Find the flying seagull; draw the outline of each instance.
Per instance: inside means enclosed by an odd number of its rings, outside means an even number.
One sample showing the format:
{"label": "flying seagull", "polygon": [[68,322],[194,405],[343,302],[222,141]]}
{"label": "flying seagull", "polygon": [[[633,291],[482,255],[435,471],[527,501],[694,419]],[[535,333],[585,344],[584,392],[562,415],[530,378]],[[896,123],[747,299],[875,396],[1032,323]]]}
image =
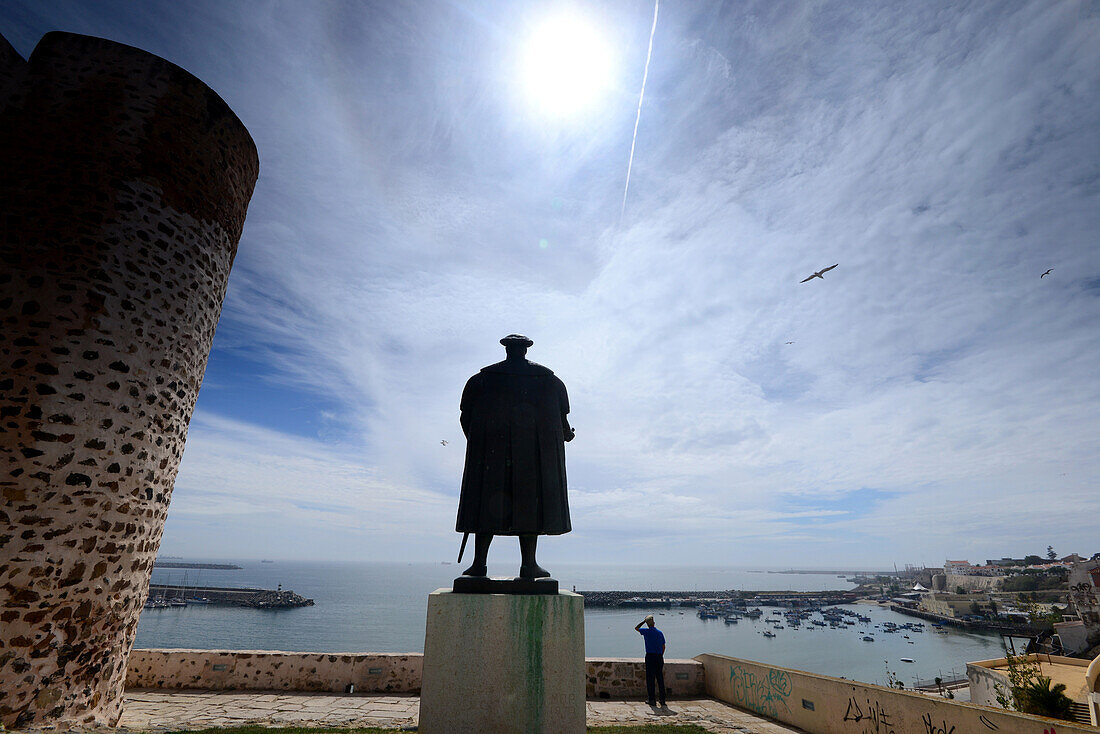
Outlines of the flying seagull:
{"label": "flying seagull", "polygon": [[804,283],[815,278],[819,278],[823,279],[823,274],[839,266],[835,263],[834,265],[823,269],[814,273],[810,276],[799,282]]}
{"label": "flying seagull", "polygon": [[1054,269],[1049,269],[1041,275],[1041,279],[1052,272],[1053,270]]}
{"label": "flying seagull", "polygon": [[446,446],[448,443],[449,442],[445,440],[441,440],[441,445]]}
{"label": "flying seagull", "polygon": [[794,344],[796,342],[792,341],[786,341],[788,342],[784,342],[788,345]]}

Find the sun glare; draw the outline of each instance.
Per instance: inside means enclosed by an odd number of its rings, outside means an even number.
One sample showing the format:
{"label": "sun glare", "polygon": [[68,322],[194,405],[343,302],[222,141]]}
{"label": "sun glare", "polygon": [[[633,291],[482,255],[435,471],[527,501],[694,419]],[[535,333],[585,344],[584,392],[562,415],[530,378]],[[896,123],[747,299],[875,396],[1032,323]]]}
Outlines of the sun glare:
{"label": "sun glare", "polygon": [[612,76],[612,55],[608,44],[588,21],[576,15],[564,15],[546,20],[536,28],[524,47],[522,71],[525,90],[532,102],[542,113],[558,117],[572,116],[590,107],[609,89]]}

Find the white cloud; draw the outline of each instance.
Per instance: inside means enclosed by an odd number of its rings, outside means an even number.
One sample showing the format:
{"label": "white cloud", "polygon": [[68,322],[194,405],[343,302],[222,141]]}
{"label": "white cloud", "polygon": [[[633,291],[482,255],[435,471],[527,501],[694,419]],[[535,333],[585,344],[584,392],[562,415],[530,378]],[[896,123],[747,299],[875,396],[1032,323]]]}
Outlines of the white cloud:
{"label": "white cloud", "polygon": [[[464,454],[456,407],[464,379],[503,354],[495,340],[515,330],[536,340],[529,357],[554,369],[569,386],[578,437],[568,448],[575,533],[548,546],[563,557],[694,561],[701,557],[795,565],[937,560],[959,548],[976,558],[1024,552],[1028,543],[1092,553],[1097,505],[1100,332],[1098,165],[1100,18],[1072,2],[965,7],[742,4],[728,8],[662,7],[625,225],[615,230],[638,82],[650,17],[632,5],[607,6],[624,72],[603,110],[585,128],[552,127],[517,112],[503,77],[526,6],[371,9],[360,7],[227,5],[202,22],[220,27],[234,58],[183,48],[175,58],[218,89],[249,126],[261,151],[262,171],[230,287],[216,348],[246,352],[271,367],[265,379],[322,396],[341,437],[315,441],[197,413],[173,503],[166,543],[221,543],[199,529],[202,519],[227,518],[245,529],[276,525],[327,552],[325,533],[383,555],[410,534],[419,540],[407,552],[429,559],[448,549]],[[797,282],[836,262],[824,281]]]}

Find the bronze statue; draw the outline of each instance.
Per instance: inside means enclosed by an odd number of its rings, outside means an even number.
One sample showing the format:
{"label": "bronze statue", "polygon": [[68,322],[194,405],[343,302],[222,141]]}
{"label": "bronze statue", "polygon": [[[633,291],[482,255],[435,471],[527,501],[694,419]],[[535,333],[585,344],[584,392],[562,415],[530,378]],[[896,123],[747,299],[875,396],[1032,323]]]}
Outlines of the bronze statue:
{"label": "bronze statue", "polygon": [[460,420],[467,444],[456,530],[464,533],[463,548],[470,533],[476,534],[474,563],[462,573],[469,577],[485,577],[488,548],[494,535],[518,535],[522,558],[519,578],[531,580],[550,577],[550,573],[538,565],[535,558],[537,536],[564,534],[571,530],[567,496],[564,442],[572,440],[575,434],[568,422],[569,405],[565,385],[548,369],[525,359],[526,351],[534,343],[524,335],[513,334],[499,340],[506,350],[506,360],[486,367],[468,380],[462,395]]}

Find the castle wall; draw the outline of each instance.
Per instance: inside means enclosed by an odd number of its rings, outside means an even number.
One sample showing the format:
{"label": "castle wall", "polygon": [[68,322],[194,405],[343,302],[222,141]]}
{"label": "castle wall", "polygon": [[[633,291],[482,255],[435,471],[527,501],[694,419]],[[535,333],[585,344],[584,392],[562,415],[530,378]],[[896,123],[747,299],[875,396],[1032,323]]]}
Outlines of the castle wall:
{"label": "castle wall", "polygon": [[257,153],[247,130],[216,94],[184,70],[143,51],[105,40],[65,33],[46,34],[26,63],[0,43],[0,236],[0,578],[0,724],[10,727],[81,723],[114,725],[120,716],[125,672],[191,418],[258,169]]}
{"label": "castle wall", "polygon": [[959,586],[969,591],[990,591],[999,590],[1003,585],[1005,577],[999,576],[987,576],[946,573],[945,590],[952,594]]}

